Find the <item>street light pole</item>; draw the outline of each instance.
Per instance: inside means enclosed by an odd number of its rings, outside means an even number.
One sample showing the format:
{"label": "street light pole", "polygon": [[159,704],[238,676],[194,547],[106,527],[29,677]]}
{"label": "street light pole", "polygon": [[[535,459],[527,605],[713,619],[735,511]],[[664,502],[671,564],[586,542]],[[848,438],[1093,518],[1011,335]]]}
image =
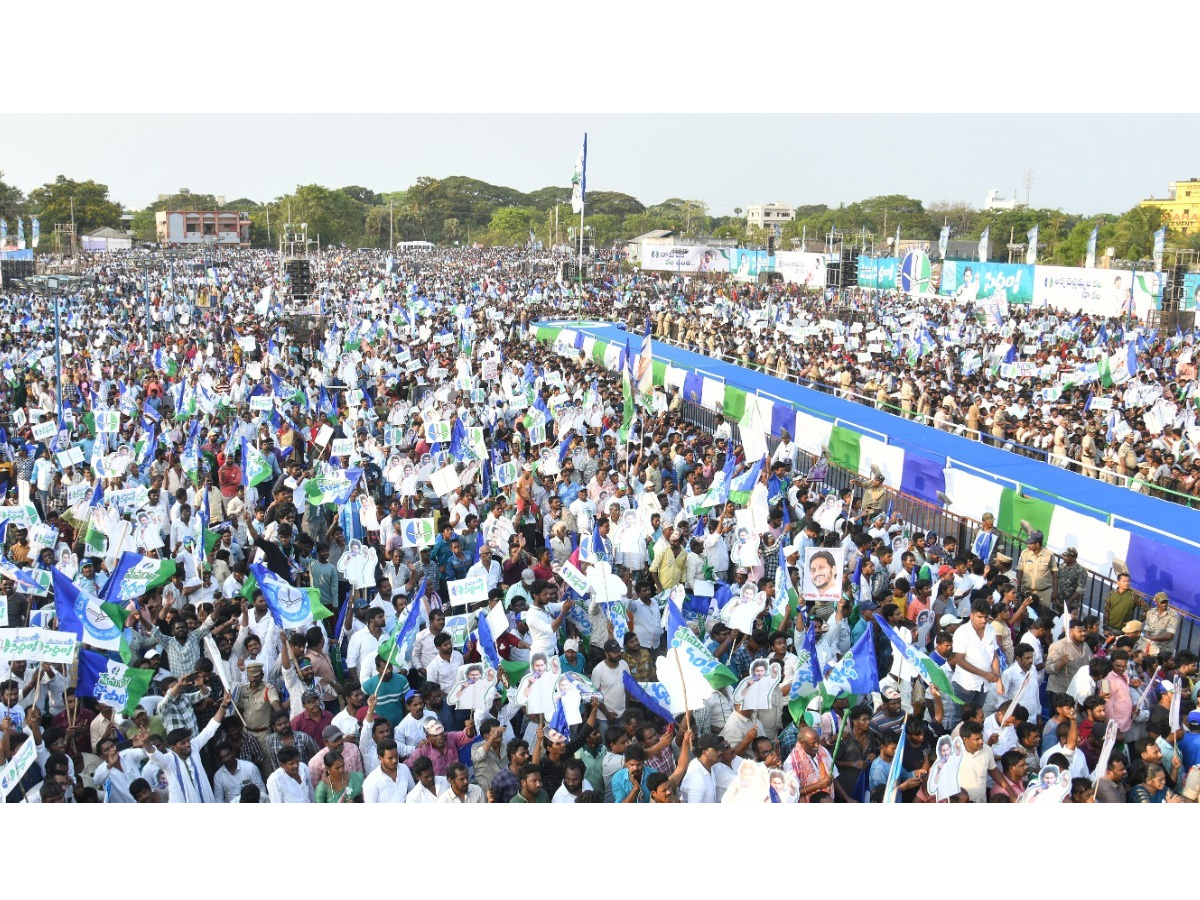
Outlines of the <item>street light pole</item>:
{"label": "street light pole", "polygon": [[55,353],[56,375],[56,404],[57,420],[61,423],[63,415],[63,380],[61,354],[61,344],[60,297],[57,278],[49,277],[46,282],[48,291],[54,301],[55,327]]}

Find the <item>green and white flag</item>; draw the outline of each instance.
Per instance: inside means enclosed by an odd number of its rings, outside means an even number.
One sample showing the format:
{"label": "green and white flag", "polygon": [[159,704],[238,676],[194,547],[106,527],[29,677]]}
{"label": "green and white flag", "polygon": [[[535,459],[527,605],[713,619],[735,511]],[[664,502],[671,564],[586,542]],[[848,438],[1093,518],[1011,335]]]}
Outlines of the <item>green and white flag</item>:
{"label": "green and white flag", "polygon": [[109,659],[100,654],[81,649],[79,655],[77,695],[94,697],[97,701],[129,715],[147,692],[155,673],[153,669],[132,668]]}
{"label": "green and white flag", "polygon": [[255,486],[269,479],[271,475],[271,470],[266,457],[263,453],[243,438],[242,443],[242,456],[243,466],[242,483],[246,486]]}
{"label": "green and white flag", "polygon": [[123,606],[129,602],[170,581],[176,570],[176,563],[169,559],[158,559],[144,556],[135,552],[126,551],[122,553],[115,570],[105,587],[104,596],[106,601]]}

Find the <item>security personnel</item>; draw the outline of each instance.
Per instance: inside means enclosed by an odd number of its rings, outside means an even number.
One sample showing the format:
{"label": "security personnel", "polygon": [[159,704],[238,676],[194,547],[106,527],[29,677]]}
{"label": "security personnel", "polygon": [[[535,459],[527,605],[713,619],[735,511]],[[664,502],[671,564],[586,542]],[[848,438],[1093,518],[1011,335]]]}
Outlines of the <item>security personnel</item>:
{"label": "security personnel", "polygon": [[862,509],[871,517],[885,510],[887,503],[887,492],[883,485],[883,474],[875,474],[872,478],[870,486],[864,489],[862,504]]}
{"label": "security personnel", "polygon": [[1036,591],[1043,609],[1051,608],[1052,598],[1058,594],[1058,566],[1056,558],[1043,544],[1044,536],[1041,531],[1035,531],[1030,534],[1028,544],[1018,559],[1018,588]]}

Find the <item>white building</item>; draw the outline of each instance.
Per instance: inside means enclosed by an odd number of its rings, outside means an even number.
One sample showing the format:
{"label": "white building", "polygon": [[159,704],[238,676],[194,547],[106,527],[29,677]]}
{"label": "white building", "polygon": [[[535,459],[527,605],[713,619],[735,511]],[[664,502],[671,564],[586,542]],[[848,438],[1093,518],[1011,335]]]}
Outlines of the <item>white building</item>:
{"label": "white building", "polygon": [[746,214],[747,228],[755,227],[770,228],[782,225],[795,219],[795,210],[788,205],[778,202],[752,205],[747,208]]}
{"label": "white building", "polygon": [[1003,198],[997,189],[989,189],[985,203],[984,210],[1011,210],[1016,208],[1017,204],[1016,200]]}

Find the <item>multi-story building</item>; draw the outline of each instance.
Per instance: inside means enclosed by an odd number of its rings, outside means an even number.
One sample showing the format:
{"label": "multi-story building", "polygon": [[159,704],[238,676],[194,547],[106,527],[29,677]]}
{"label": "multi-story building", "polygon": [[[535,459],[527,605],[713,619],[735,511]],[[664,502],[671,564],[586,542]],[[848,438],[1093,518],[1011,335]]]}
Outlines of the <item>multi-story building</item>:
{"label": "multi-story building", "polygon": [[1162,199],[1151,198],[1142,201],[1140,206],[1160,208],[1163,214],[1163,223],[1175,230],[1187,233],[1200,229],[1200,179],[1173,182],[1169,187],[1167,197]]}
{"label": "multi-story building", "polygon": [[770,229],[776,226],[782,227],[786,223],[795,220],[795,210],[788,205],[779,202],[751,205],[746,210],[747,228],[758,227]]}
{"label": "multi-story building", "polygon": [[230,246],[249,246],[251,224],[248,212],[199,211],[193,210],[168,210],[155,213],[156,237],[159,244],[174,244],[187,245],[214,244]]}

